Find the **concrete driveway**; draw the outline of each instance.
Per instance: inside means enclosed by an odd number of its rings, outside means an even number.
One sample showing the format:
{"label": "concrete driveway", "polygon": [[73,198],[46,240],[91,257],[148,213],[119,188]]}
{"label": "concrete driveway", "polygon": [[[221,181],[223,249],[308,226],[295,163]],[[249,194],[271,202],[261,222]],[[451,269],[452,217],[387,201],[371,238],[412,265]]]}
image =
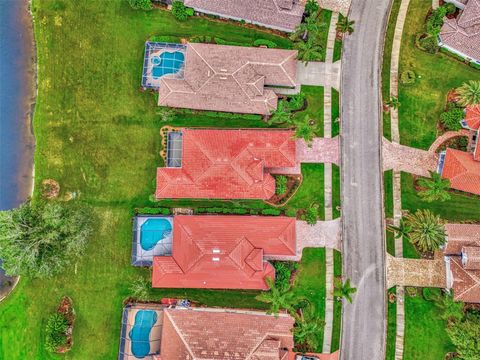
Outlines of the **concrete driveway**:
{"label": "concrete driveway", "polygon": [[383,205],[382,160],[381,150],[382,140],[382,113],[381,84],[380,79],[384,36],[391,4],[391,0],[353,0],[350,8],[349,19],[355,21],[353,34],[346,36],[343,43],[341,87],[341,117],[342,121],[341,150],[342,210],[343,228],[342,236],[343,250],[343,270],[344,278],[350,278],[353,286],[357,288],[352,304],[344,302],[342,318],[342,335],[340,359],[345,360],[385,360],[386,323],[385,234]]}

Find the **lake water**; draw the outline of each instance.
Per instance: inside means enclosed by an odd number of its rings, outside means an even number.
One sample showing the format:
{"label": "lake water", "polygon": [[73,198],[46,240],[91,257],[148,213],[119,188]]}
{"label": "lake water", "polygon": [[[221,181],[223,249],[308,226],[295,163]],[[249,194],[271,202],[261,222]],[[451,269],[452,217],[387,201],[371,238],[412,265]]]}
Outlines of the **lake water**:
{"label": "lake water", "polygon": [[10,209],[17,206],[27,198],[31,191],[32,158],[34,143],[30,125],[29,114],[31,99],[33,94],[32,83],[33,76],[32,71],[32,37],[28,14],[26,8],[26,0],[0,0],[0,210]]}

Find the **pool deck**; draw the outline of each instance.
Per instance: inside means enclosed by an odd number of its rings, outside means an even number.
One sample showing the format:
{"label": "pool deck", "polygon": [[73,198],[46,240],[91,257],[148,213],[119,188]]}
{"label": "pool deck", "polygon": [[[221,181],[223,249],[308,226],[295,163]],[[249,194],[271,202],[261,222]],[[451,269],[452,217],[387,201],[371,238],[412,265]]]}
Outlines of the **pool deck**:
{"label": "pool deck", "polygon": [[184,68],[183,64],[178,72],[167,74],[163,76],[159,77],[153,76],[153,68],[159,64],[154,64],[154,59],[160,57],[162,53],[169,52],[180,52],[186,55],[185,45],[181,44],[157,43],[147,42],[146,45],[143,74],[142,81],[142,86],[145,88],[158,89],[160,85],[161,78],[166,77],[177,79],[183,79],[184,75]]}
{"label": "pool deck", "polygon": [[[133,225],[132,255],[131,262],[133,266],[152,266],[154,256],[166,256],[171,255],[172,251],[173,237],[173,216],[146,215],[140,215],[135,217]],[[154,248],[150,250],[144,250],[141,246],[141,227],[148,219],[158,219],[160,218],[165,219],[169,221],[172,227],[172,232],[165,238],[158,242]]]}
{"label": "pool deck", "polygon": [[154,310],[157,314],[157,321],[152,329],[150,333],[150,355],[142,358],[146,360],[156,360],[160,352],[161,341],[163,322],[163,306],[159,304],[137,304],[135,305],[130,305],[125,307],[122,319],[122,324],[119,354],[118,360],[134,360],[139,359],[131,353],[131,347],[132,343],[130,339],[129,334],[135,323],[136,314],[141,310]]}

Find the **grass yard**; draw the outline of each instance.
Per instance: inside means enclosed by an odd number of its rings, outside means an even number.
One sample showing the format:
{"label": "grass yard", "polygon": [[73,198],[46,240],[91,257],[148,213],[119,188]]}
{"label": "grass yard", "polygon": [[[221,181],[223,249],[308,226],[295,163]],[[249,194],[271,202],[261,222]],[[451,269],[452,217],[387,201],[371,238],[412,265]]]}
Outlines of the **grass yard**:
{"label": "grass yard", "polygon": [[[387,328],[386,351],[386,355],[385,360],[395,360],[396,331],[396,322],[397,306],[396,302],[392,303],[391,304],[389,300],[387,303]],[[395,293],[396,287],[392,287],[387,293]]]}
{"label": "grass yard", "polygon": [[[423,298],[421,288],[415,297],[410,296],[406,294],[405,299],[405,327],[404,360],[436,360],[443,359],[447,353],[455,350],[445,330],[446,326],[446,322],[440,318],[440,311],[432,301],[428,301]],[[439,289],[431,289],[432,292],[439,292]]]}
{"label": "grass yard", "polygon": [[400,57],[400,74],[406,70],[413,70],[417,76],[416,82],[412,85],[405,85],[399,84],[399,100],[401,105],[399,109],[401,143],[407,145],[419,148],[426,149],[431,145],[437,136],[437,123],[446,103],[446,97],[449,90],[460,86],[463,82],[473,79],[480,79],[480,72],[441,52],[435,55],[429,54],[416,48],[414,44],[416,34],[422,31],[425,18],[431,6],[431,2],[420,0],[412,0],[409,6],[402,41],[402,47]]}
{"label": "grass yard", "polygon": [[[36,19],[35,32],[38,47],[39,81],[39,95],[35,112],[34,127],[37,142],[35,160],[37,199],[42,179],[52,178],[60,183],[62,197],[68,193],[75,193],[78,200],[90,205],[96,221],[95,233],[82,259],[58,276],[48,280],[34,280],[23,278],[11,297],[0,304],[0,359],[113,359],[117,355],[122,302],[130,294],[129,285],[139,276],[150,277],[150,270],[130,267],[131,235],[131,218],[135,207],[152,205],[149,198],[155,188],[155,168],[161,164],[159,128],[166,124],[161,122],[151,93],[139,90],[145,39],[153,35],[178,35],[185,38],[197,35],[220,36],[227,41],[248,42],[261,38],[275,41],[280,47],[291,48],[290,40],[256,30],[221,22],[211,22],[203,18],[192,18],[185,22],[177,22],[169,12],[158,10],[147,12],[133,11],[125,0],[99,1],[77,0],[34,0],[32,7]],[[62,356],[51,355],[44,350],[44,329],[48,315],[54,311],[63,294],[71,296],[77,313],[72,351]],[[167,296],[182,296],[209,306],[233,306],[264,309],[265,305],[255,300],[255,291],[156,290],[151,291],[152,300]],[[318,310],[324,315],[325,278],[323,249],[307,249],[296,280],[295,291],[306,295],[318,302]],[[314,201],[323,207],[323,170],[321,166],[307,166],[303,168],[306,183],[292,201],[295,206],[306,206]],[[175,117],[174,126],[265,127],[265,122],[195,114],[186,114]],[[323,122],[323,96],[319,99],[316,93],[311,95],[315,100],[322,101],[320,108],[306,110],[315,113],[319,124]],[[261,202],[251,202],[249,206],[262,208]]]}
{"label": "grass yard", "polygon": [[[334,304],[334,314],[332,328],[331,351],[332,353],[340,348],[341,329],[342,307],[342,302],[335,299]],[[334,250],[334,277],[342,277],[342,255],[340,251]]]}

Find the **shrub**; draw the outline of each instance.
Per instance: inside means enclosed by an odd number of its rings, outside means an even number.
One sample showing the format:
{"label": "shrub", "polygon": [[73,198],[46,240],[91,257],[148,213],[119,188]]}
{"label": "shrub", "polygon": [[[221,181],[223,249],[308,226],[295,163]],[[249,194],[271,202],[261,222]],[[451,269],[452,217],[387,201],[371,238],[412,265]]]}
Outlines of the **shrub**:
{"label": "shrub", "polygon": [[427,28],[427,32],[430,36],[435,37],[439,35],[444,22],[444,18],[447,13],[447,8],[443,6],[441,6],[436,9],[433,10],[427,21],[426,28]]}
{"label": "shrub", "polygon": [[442,6],[445,8],[446,12],[446,14],[448,14],[450,15],[455,13],[457,9],[455,5],[452,3],[447,3]]}
{"label": "shrub", "polygon": [[53,313],[49,318],[47,322],[46,328],[45,347],[48,351],[52,352],[56,352],[60,347],[66,344],[67,340],[67,335],[68,323],[66,319],[63,314],[57,313]]}
{"label": "shrub", "polygon": [[129,5],[134,9],[137,10],[148,10],[152,9],[152,5],[151,0],[128,0]]}
{"label": "shrub", "polygon": [[281,175],[276,177],[276,194],[279,195],[283,195],[287,190],[287,177],[283,175]]}
{"label": "shrub", "polygon": [[289,217],[296,217],[297,215],[297,209],[293,208],[289,208],[285,211],[285,215]]}
{"label": "shrub", "polygon": [[427,37],[420,38],[418,41],[419,47],[423,50],[429,53],[434,54],[438,52],[439,47],[438,42],[436,38],[436,36],[425,36]]}
{"label": "shrub", "polygon": [[180,43],[181,40],[180,37],[175,36],[163,35],[155,35],[150,38],[150,41],[155,42],[177,43]]}
{"label": "shrub", "polygon": [[277,288],[284,289],[289,287],[290,281],[291,276],[293,271],[295,271],[298,267],[298,263],[294,262],[280,261],[274,261],[273,265],[275,269],[275,284]]}
{"label": "shrub", "polygon": [[190,42],[197,43],[211,43],[212,41],[212,37],[210,36],[204,36],[198,35],[200,36],[194,36],[189,39]]}
{"label": "shrub", "polygon": [[277,209],[264,209],[261,211],[262,215],[268,215],[277,216],[281,214],[281,211]]}
{"label": "shrub", "polygon": [[172,2],[172,13],[177,20],[181,21],[185,21],[190,16],[189,13],[188,8],[184,5],[185,4],[181,1],[176,0]]}
{"label": "shrub", "polygon": [[480,64],[477,63],[472,61],[472,62],[469,63],[469,64],[472,68],[480,70]]}
{"label": "shrub", "polygon": [[251,46],[251,43],[244,43],[229,41],[225,40],[221,38],[215,37],[214,40],[216,44],[221,45],[240,46],[248,47]]}
{"label": "shrub", "polygon": [[141,208],[137,208],[136,211],[137,214],[148,215],[170,215],[171,213],[170,209],[169,208],[161,207],[156,208],[154,207],[145,207]]}
{"label": "shrub", "polygon": [[266,46],[269,48],[276,48],[277,46],[278,45],[274,42],[266,39],[258,39],[254,41],[253,45],[257,47],[260,46]]}
{"label": "shrub", "polygon": [[406,70],[402,72],[400,76],[400,81],[401,83],[406,85],[415,83],[416,77],[416,75],[414,71],[412,70]]}
{"label": "shrub", "polygon": [[291,111],[295,111],[300,109],[304,106],[305,102],[306,96],[304,93],[300,92],[300,93],[294,95],[290,97],[288,102],[287,103],[287,108]]}
{"label": "shrub", "polygon": [[440,120],[447,130],[454,130],[452,131],[460,130],[462,126],[461,126],[460,122],[464,117],[465,115],[463,109],[459,108],[452,108],[447,111],[442,113],[440,116]]}
{"label": "shrub", "polygon": [[308,224],[313,225],[314,225],[317,223],[318,217],[318,208],[313,206],[306,210],[305,216],[305,220]]}
{"label": "shrub", "polygon": [[307,0],[305,7],[305,12],[310,15],[318,11],[319,9],[319,5],[316,0]]}

